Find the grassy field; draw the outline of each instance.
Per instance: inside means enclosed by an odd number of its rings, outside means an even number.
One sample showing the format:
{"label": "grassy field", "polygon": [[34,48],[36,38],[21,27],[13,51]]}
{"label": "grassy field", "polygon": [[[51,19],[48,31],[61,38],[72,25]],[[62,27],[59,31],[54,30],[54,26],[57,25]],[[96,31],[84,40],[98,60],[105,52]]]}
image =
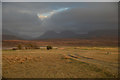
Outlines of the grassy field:
{"label": "grassy field", "polygon": [[42,49],[24,50],[3,50],[3,54],[2,58],[3,62],[2,67],[3,65],[2,71],[3,69],[3,77],[8,78],[111,78],[118,77],[118,48],[116,47],[76,47],[58,47],[58,49],[54,49],[50,50]]}

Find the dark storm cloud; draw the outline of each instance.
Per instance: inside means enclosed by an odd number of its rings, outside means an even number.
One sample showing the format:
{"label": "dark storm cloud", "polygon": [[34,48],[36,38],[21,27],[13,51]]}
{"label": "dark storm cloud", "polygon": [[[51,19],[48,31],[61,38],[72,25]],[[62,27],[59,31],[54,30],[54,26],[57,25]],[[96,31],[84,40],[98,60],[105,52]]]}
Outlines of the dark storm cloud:
{"label": "dark storm cloud", "polygon": [[[33,36],[38,36],[45,32],[45,31],[50,30],[60,31],[65,30],[71,30],[77,32],[87,32],[91,30],[104,29],[117,29],[117,20],[118,16],[117,11],[117,3],[78,3],[39,3],[28,3],[22,2],[24,3],[3,3],[3,29],[7,29],[13,32],[23,35]],[[47,14],[47,18],[41,19],[37,16],[39,14],[46,15],[41,17],[45,17]],[[66,9],[64,8],[68,8],[67,10],[63,10],[63,11],[60,9]],[[50,15],[50,12],[54,12],[54,14]],[[57,10],[56,11],[56,12],[53,11]],[[49,16],[48,14],[49,12]]]}
{"label": "dark storm cloud", "polygon": [[49,27],[51,23],[51,27],[53,27],[53,29],[59,29],[57,30],[63,29],[61,30],[65,29],[80,31],[86,31],[98,29],[117,29],[117,5],[113,4],[99,3],[91,3],[87,5],[85,6],[87,7],[79,8],[81,7],[74,8],[70,8],[72,9],[59,13],[54,15],[45,22],[47,23],[48,21]]}

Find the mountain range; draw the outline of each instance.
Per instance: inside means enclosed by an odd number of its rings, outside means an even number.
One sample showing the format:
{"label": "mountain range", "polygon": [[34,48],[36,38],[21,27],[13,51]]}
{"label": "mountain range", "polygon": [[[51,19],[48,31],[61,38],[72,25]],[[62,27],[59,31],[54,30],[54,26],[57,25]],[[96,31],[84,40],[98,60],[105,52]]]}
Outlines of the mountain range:
{"label": "mountain range", "polygon": [[79,34],[75,32],[66,30],[59,32],[60,33],[53,31],[47,31],[42,35],[38,37],[33,39],[27,36],[16,34],[7,30],[3,30],[2,39],[3,40],[27,40],[25,39],[29,40],[33,40],[48,39],[56,39],[71,38],[94,38],[107,37],[105,38],[110,37],[108,38],[113,37],[111,38],[116,37],[118,36],[118,30],[99,30],[91,31],[86,34]]}

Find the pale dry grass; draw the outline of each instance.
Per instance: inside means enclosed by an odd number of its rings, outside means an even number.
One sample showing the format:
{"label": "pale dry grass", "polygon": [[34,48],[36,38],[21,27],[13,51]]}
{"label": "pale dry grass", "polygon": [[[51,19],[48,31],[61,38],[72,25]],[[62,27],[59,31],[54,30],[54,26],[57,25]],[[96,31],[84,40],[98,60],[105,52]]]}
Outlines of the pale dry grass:
{"label": "pale dry grass", "polygon": [[[114,63],[118,61],[117,59],[118,55],[117,48],[111,48],[93,47],[61,47],[57,49],[47,50],[43,49],[33,50],[15,50],[17,51],[9,50],[3,50],[3,77],[12,78],[104,78],[113,77],[117,77],[117,71],[113,66],[113,70],[110,69],[112,68],[108,66],[104,66],[104,64],[100,65],[99,65],[93,62],[96,60],[96,61],[100,61],[99,60],[107,63],[109,62]],[[72,58],[68,55],[72,55],[74,56],[75,54],[79,55],[75,57],[75,59]],[[106,54],[106,53],[108,51],[112,54]],[[86,59],[85,58],[93,58],[91,59],[93,60]],[[83,56],[84,58],[81,58],[78,56]],[[77,59],[79,58],[81,59],[79,60],[74,60]],[[116,63],[115,67],[117,65]],[[90,62],[91,61],[91,64]]]}

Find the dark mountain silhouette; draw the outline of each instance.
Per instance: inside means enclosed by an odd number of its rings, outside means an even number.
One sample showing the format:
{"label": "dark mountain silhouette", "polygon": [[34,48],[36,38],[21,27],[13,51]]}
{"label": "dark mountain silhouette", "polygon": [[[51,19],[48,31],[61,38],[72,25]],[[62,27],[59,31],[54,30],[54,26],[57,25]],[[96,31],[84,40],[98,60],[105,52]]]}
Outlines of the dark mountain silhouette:
{"label": "dark mountain silhouette", "polygon": [[66,30],[58,33],[54,31],[48,31],[46,32],[41,36],[36,39],[55,39],[68,38],[83,38],[84,36],[84,38],[88,35],[84,34],[78,34],[72,31],[68,31]]}
{"label": "dark mountain silhouette", "polygon": [[48,31],[46,32],[41,36],[38,38],[36,39],[44,39],[55,38],[59,38],[59,33],[57,33],[54,31]]}
{"label": "dark mountain silhouette", "polygon": [[4,35],[3,33],[2,38],[2,40],[22,40],[22,39],[16,36],[12,35]]}
{"label": "dark mountain silhouette", "polygon": [[55,39],[58,38],[56,39],[67,38],[89,38],[87,39],[91,38],[95,38],[93,37],[99,38],[104,37],[109,38],[113,38],[118,36],[117,33],[118,35],[118,31],[116,30],[94,30],[96,31],[91,31],[87,33],[89,34],[78,34],[74,32],[70,31],[63,31],[59,33],[58,33],[54,31],[48,31],[46,32],[41,36],[36,39]]}
{"label": "dark mountain silhouette", "polygon": [[79,37],[79,35],[74,32],[70,31],[62,31],[60,34],[62,39],[63,38],[70,38]]}
{"label": "dark mountain silhouette", "polygon": [[4,29],[2,31],[2,40],[20,40],[22,39],[16,36],[15,35],[14,33],[8,30]]}
{"label": "dark mountain silhouette", "polygon": [[96,30],[94,31],[88,32],[88,36],[92,37],[90,38],[95,37],[103,37],[110,38],[111,36],[111,38],[115,37],[113,38],[118,37],[118,30]]}
{"label": "dark mountain silhouette", "polygon": [[63,39],[68,38],[68,39],[71,38],[79,38],[83,39],[81,38],[87,39],[96,38],[100,39],[98,38],[112,38],[116,39],[117,36],[118,38],[118,30],[97,30],[88,32],[88,34],[79,34],[75,32],[67,30],[62,31],[58,33],[54,31],[50,30],[52,31],[47,31],[42,35],[37,38],[35,38],[33,39],[28,36],[16,34],[7,30],[3,29],[2,34],[3,32],[2,37],[2,39],[5,40],[33,40],[48,39],[61,39],[65,38]]}
{"label": "dark mountain silhouette", "polygon": [[14,33],[6,29],[3,29],[2,32],[2,40],[28,40],[32,39],[28,36],[24,35],[20,35],[16,33]]}

